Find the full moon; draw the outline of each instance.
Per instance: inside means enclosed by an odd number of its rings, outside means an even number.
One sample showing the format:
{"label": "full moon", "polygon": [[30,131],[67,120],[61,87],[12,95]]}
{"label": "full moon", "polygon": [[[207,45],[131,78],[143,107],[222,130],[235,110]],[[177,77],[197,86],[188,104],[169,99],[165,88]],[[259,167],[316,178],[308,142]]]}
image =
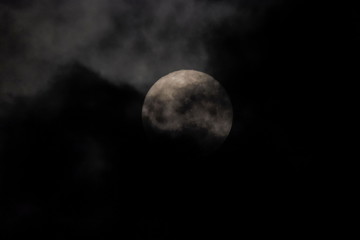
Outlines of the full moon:
{"label": "full moon", "polygon": [[224,88],[212,77],[205,73],[193,70],[179,70],[171,73],[161,78],[154,84],[146,95],[142,110],[142,117],[144,128],[154,143],[161,147],[165,147],[180,154],[183,153],[187,154],[192,153],[206,154],[220,147],[229,134],[232,126],[233,114],[231,102]]}

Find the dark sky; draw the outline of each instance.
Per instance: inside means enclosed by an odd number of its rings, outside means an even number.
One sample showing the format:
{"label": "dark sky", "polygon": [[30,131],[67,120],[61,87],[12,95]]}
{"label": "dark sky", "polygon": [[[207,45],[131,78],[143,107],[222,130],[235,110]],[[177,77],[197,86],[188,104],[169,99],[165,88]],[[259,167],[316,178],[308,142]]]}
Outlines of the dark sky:
{"label": "dark sky", "polygon": [[[106,0],[52,1],[0,0],[0,239],[83,239],[212,239],[282,237],[287,238],[342,234],[338,215],[342,210],[336,192],[340,188],[340,170],[334,170],[339,162],[339,150],[332,140],[339,134],[335,127],[339,115],[343,114],[340,83],[355,78],[352,69],[358,62],[352,59],[359,54],[359,18],[355,7],[337,3],[321,4],[314,1],[248,0],[231,1],[203,0],[137,0]],[[232,131],[223,146],[208,156],[178,156],[160,146],[154,146],[145,136],[141,120],[141,110],[146,92],[157,79],[170,72],[182,69],[192,69],[206,72],[219,81],[229,94],[234,110],[234,119]]]}

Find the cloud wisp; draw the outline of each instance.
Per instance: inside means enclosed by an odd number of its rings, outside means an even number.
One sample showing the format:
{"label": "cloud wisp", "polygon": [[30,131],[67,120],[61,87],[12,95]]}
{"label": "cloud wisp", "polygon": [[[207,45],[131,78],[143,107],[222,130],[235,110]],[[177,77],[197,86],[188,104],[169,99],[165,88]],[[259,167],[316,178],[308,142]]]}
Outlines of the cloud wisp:
{"label": "cloud wisp", "polygon": [[14,96],[23,95],[33,95],[48,85],[59,67],[70,62],[78,62],[98,73],[104,78],[115,84],[129,84],[141,91],[145,91],[157,79],[171,71],[187,68],[202,70],[206,67],[208,56],[203,41],[205,32],[235,14],[235,9],[232,4],[203,1],[162,0],[158,1],[143,0],[139,1],[86,0],[74,1],[67,0],[57,1],[48,1],[36,0],[19,7],[9,4],[3,4],[0,12],[2,21],[0,28],[1,32],[0,63],[0,95],[2,99],[10,99]]}

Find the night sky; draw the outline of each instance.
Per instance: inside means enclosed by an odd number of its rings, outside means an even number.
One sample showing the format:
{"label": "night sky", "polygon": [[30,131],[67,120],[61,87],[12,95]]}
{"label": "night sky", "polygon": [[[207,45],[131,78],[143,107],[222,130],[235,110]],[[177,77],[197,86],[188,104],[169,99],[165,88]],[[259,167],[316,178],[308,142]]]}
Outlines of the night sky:
{"label": "night sky", "polygon": [[[355,7],[337,3],[318,3],[314,1],[250,0],[229,1],[209,0],[137,0],[104,0],[52,1],[0,0],[0,239],[201,239],[301,238],[343,235],[339,216],[343,210],[338,192],[343,188],[339,180],[342,173],[337,167],[342,159],[338,145],[333,142],[341,131],[335,128],[339,118],[346,116],[340,100],[343,96],[340,83],[356,78],[352,69],[358,66],[359,38],[360,33],[358,12]],[[142,105],[147,91],[162,76],[179,69],[192,69],[208,73],[221,83],[231,99],[234,115],[232,130],[222,146],[209,155],[175,154],[166,146],[160,146],[146,136],[141,118]]]}

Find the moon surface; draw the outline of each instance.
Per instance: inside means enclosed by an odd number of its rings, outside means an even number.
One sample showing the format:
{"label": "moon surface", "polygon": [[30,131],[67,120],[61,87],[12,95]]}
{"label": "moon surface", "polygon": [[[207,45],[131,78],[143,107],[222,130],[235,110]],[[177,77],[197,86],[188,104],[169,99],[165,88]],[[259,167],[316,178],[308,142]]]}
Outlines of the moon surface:
{"label": "moon surface", "polygon": [[219,147],[228,136],[232,126],[233,114],[231,102],[224,88],[212,77],[205,73],[193,70],[179,70],[171,73],[161,78],[154,84],[146,95],[142,110],[142,117],[144,128],[154,143],[161,147],[165,147],[169,150],[174,150],[178,153],[208,153]]}

